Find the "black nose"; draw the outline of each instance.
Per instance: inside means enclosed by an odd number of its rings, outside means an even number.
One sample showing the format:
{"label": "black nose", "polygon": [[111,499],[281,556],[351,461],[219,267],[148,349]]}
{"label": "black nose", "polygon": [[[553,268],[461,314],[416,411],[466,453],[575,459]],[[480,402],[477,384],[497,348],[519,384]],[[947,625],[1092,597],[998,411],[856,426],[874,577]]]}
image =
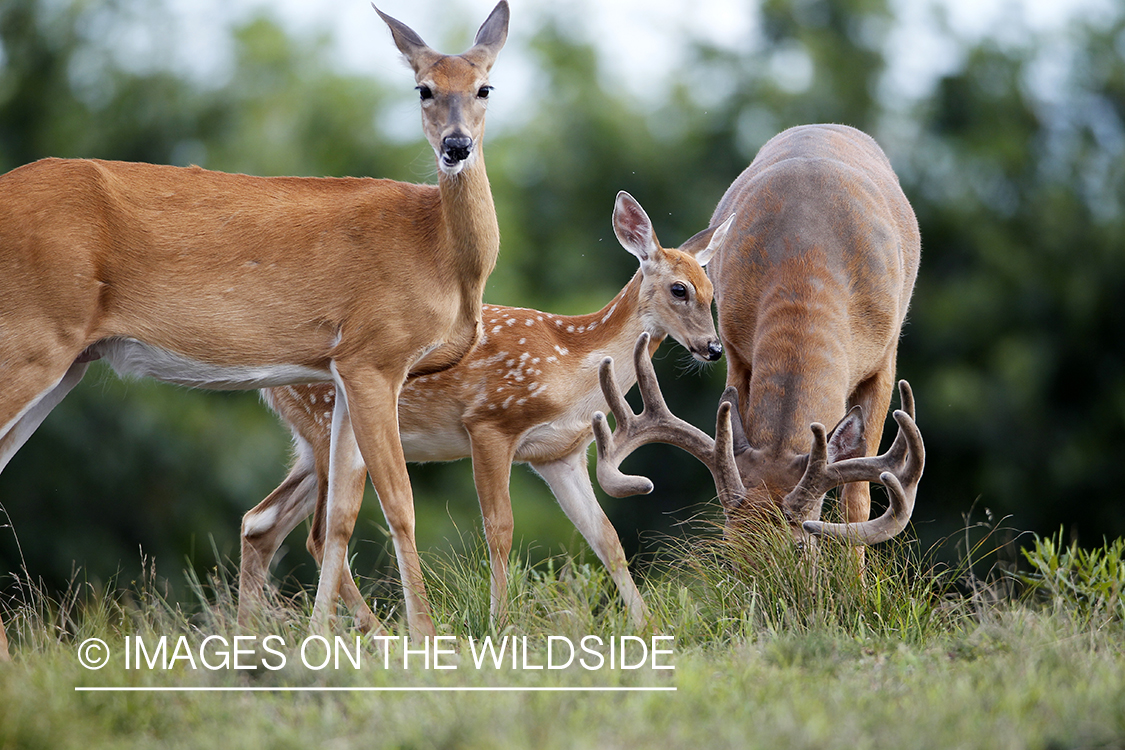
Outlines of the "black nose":
{"label": "black nose", "polygon": [[442,143],[444,154],[447,158],[455,162],[463,161],[469,157],[473,142],[470,137],[463,135],[452,135],[444,138]]}
{"label": "black nose", "polygon": [[707,350],[707,359],[710,361],[716,361],[721,358],[723,351],[721,343],[717,342],[709,342]]}

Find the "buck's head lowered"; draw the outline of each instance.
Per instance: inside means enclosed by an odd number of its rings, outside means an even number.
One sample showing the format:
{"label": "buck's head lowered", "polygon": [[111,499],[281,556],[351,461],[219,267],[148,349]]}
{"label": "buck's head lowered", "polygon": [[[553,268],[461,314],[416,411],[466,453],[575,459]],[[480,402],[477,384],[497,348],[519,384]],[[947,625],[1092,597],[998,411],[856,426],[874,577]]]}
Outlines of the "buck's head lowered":
{"label": "buck's head lowered", "polygon": [[460,55],[445,55],[432,49],[409,27],[375,8],[390,29],[395,43],[413,69],[421,102],[424,134],[436,153],[439,170],[448,176],[456,175],[479,158],[483,136],[487,103],[492,88],[489,84],[489,72],[506,40],[508,30],[509,10],[507,0],[501,0],[479,29],[472,48]]}
{"label": "buck's head lowered", "polygon": [[[907,381],[899,381],[901,408],[893,413],[899,430],[888,452],[875,457],[853,457],[854,449],[847,446],[862,436],[862,414],[853,409],[833,430],[831,441],[823,424],[811,424],[812,446],[808,454],[780,458],[756,450],[747,441],[739,414],[737,391],[730,386],[719,403],[714,440],[698,428],[675,416],[665,403],[649,357],[647,333],[640,336],[634,351],[634,365],[644,405],[641,414],[634,413],[621,393],[614,376],[612,359],[602,364],[601,384],[618,426],[611,433],[605,415],[597,412],[592,420],[598,454],[597,475],[603,490],[615,497],[650,493],[654,487],[648,478],[623,474],[619,468],[621,461],[640,446],[653,442],[665,442],[682,448],[704,463],[712,474],[729,533],[743,524],[780,513],[790,522],[797,542],[804,542],[809,534],[839,537],[857,544],[871,544],[887,540],[901,532],[909,521],[925,460],[924,443],[914,419],[914,398]],[[872,481],[885,485],[891,502],[884,515],[868,521],[840,524],[819,521],[820,506],[827,491],[844,483]]]}
{"label": "buck's head lowered", "polygon": [[716,331],[712,314],[713,287],[703,268],[721,246],[731,220],[699,232],[678,249],[661,247],[649,218],[638,202],[625,191],[618,194],[613,215],[614,231],[621,245],[640,260],[642,278],[640,294],[640,312],[644,327],[654,339],[659,340],[670,335],[689,351],[699,362],[714,362],[722,356],[722,346]]}

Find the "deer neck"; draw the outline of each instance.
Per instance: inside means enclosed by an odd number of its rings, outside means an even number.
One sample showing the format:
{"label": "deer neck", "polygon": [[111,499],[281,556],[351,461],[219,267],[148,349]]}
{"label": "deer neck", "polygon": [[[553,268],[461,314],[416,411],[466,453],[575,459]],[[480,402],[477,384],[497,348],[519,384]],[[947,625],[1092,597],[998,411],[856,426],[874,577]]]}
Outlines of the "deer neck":
{"label": "deer neck", "polygon": [[639,335],[646,330],[650,335],[649,356],[654,352],[668,334],[643,314],[641,295],[642,274],[639,270],[626,286],[605,306],[597,312],[585,315],[562,318],[558,333],[574,341],[571,349],[588,352],[592,355],[594,373],[602,359],[607,356],[613,357],[619,381],[625,386],[635,382],[632,353]]}
{"label": "deer neck", "polygon": [[446,244],[451,250],[450,261],[455,277],[459,279],[463,289],[463,297],[478,319],[481,299],[485,283],[494,268],[499,250],[499,231],[493,199],[486,171],[482,149],[475,161],[453,177],[439,171],[439,189]]}
{"label": "deer neck", "polygon": [[[830,430],[845,413],[847,394],[839,387],[840,379],[823,377],[825,372],[833,372],[833,362],[811,362],[817,351],[810,341],[801,342],[797,336],[785,343],[804,350],[803,356],[796,351],[763,356],[764,352],[757,352],[754,360],[763,362],[763,366],[754,368],[750,381],[748,397],[742,406],[745,429],[749,444],[777,457],[800,455],[809,451],[811,443],[810,423],[819,422]],[[799,366],[791,366],[794,361],[800,362]]]}
{"label": "deer neck", "polygon": [[411,369],[410,376],[426,375],[444,370],[457,364],[479,339],[483,291],[488,277],[494,268],[499,250],[499,232],[494,204],[481,151],[475,162],[453,177],[439,171],[438,189],[441,235],[438,245],[446,250],[434,261],[440,268],[440,275],[451,285],[447,288],[456,306],[455,320],[441,344]]}

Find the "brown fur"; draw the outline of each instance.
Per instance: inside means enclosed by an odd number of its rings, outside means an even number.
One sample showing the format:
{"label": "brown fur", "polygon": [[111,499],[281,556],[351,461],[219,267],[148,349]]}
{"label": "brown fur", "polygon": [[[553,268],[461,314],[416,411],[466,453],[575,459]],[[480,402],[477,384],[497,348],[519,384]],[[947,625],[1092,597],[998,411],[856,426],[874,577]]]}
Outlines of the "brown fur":
{"label": "brown fur", "polygon": [[[711,315],[712,285],[695,256],[708,260],[727,227],[702,231],[679,249],[660,249],[648,219],[630,197],[622,195],[615,213],[617,232],[645,254],[641,270],[605,308],[590,315],[560,316],[529,309],[485,305],[481,341],[459,364],[442,372],[410,380],[400,395],[398,413],[407,461],[453,460],[471,456],[492,566],[491,611],[497,625],[505,620],[508,558],[513,538],[509,475],[512,462],[528,462],[548,483],[562,507],[609,570],[637,626],[648,619],[644,604],[629,574],[618,536],[595,499],[585,461],[591,439],[590,414],[607,408],[598,385],[598,366],[603,358],[629,352],[641,330],[649,331],[652,351],[670,334],[700,359],[715,358],[718,340]],[[268,564],[281,542],[301,520],[316,509],[307,545],[318,561],[322,555],[329,437],[327,417],[336,392],[329,384],[268,389],[263,396],[290,426],[299,451],[287,480],[244,518],[239,616],[245,620],[260,601]],[[349,576],[343,577],[344,597],[361,614],[362,627],[378,626]],[[689,289],[687,300],[676,299],[669,290],[677,282]],[[626,368],[620,378],[626,390],[635,378]]]}
{"label": "brown fur", "polygon": [[[738,215],[730,238],[708,269],[715,285],[719,324],[728,362],[727,384],[737,390],[747,441],[735,458],[748,495],[748,512],[777,506],[799,481],[808,459],[810,423],[837,424],[852,406],[862,406],[864,422],[858,441],[839,434],[829,445],[830,459],[876,454],[893,389],[897,346],[919,265],[920,239],[915,216],[884,153],[869,136],[845,126],[815,125],[789,129],[769,141],[721,199],[713,217]],[[865,482],[847,484],[842,498],[847,521],[867,520],[870,508],[870,486]],[[799,535],[801,522],[820,515],[819,501],[812,508],[786,508]]]}
{"label": "brown fur", "polygon": [[[221,368],[300,368],[300,380],[332,380],[348,398],[337,400],[327,520],[327,548],[313,621],[323,625],[334,606],[347,545],[363,493],[350,468],[367,465],[395,540],[412,636],[434,634],[414,542],[414,510],[396,419],[398,391],[411,371],[434,371],[459,362],[478,336],[482,290],[498,254],[499,234],[481,149],[486,104],[480,92],[507,32],[508,6],[502,0],[479,31],[476,45],[463,56],[440,56],[400,23],[384,15],[397,45],[414,67],[418,84],[433,86],[432,98],[423,103],[423,126],[442,167],[437,187],[369,179],[266,178],[176,167],[106,161],[45,159],[0,177],[0,360],[6,384],[0,393],[0,461],[3,465],[57,401],[80,379],[89,360],[105,355],[111,342],[129,338],[195,362]],[[443,163],[444,139],[451,134],[472,138],[468,159]]]}

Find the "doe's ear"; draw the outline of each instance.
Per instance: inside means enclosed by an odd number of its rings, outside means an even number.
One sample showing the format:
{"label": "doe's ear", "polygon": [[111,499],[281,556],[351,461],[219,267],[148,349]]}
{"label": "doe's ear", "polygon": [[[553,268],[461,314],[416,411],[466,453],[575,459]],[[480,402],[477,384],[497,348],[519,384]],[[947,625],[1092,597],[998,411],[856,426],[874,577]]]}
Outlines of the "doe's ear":
{"label": "doe's ear", "polygon": [[480,27],[475,38],[474,46],[462,55],[471,61],[484,67],[486,71],[490,70],[500,50],[504,45],[507,37],[510,14],[509,6],[507,0],[500,0],[488,17]]}
{"label": "doe's ear", "polygon": [[396,46],[410,65],[417,75],[423,68],[429,66],[440,54],[429,47],[416,32],[406,25],[381,11],[372,2],[372,6],[389,28]]}
{"label": "doe's ear", "polygon": [[865,453],[863,409],[857,404],[848,413],[833,429],[827,441],[827,458],[829,463],[845,459],[863,457]]}
{"label": "doe's ear", "polygon": [[650,219],[637,201],[624,190],[617,194],[613,216],[614,231],[619,241],[624,248],[643,262],[651,260],[658,250],[658,246]]}

